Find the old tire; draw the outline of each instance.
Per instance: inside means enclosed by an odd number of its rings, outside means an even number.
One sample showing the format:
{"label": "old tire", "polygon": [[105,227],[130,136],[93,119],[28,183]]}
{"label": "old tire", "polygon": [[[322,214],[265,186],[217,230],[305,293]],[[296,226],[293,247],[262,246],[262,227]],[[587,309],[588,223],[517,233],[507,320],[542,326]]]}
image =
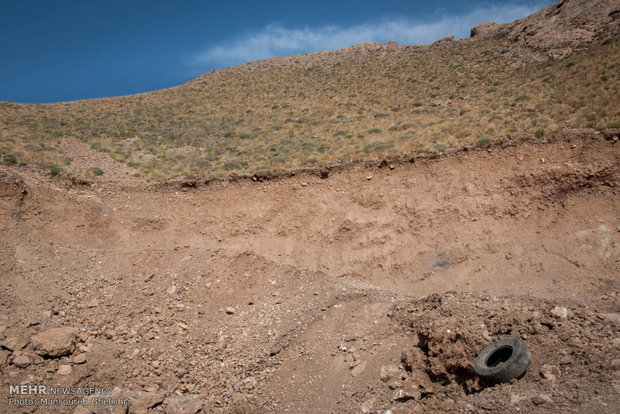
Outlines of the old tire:
{"label": "old tire", "polygon": [[524,375],[531,361],[531,355],[524,341],[519,338],[513,338],[509,337],[497,341],[485,348],[475,360],[474,369],[477,375],[483,378],[499,382],[506,382]]}

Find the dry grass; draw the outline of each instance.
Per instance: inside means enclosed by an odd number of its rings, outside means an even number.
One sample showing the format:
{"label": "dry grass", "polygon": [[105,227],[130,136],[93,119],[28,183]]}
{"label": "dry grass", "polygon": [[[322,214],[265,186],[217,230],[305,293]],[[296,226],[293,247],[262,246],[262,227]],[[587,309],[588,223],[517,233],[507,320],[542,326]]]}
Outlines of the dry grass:
{"label": "dry grass", "polygon": [[61,168],[67,157],[59,149],[60,139],[71,135],[156,180],[192,174],[202,177],[217,177],[266,171],[274,172],[305,167],[320,167],[354,161],[395,157],[420,152],[438,152],[475,145],[486,146],[492,143],[532,136],[539,138],[565,127],[590,127],[601,129],[620,124],[618,43],[614,40],[591,46],[564,59],[520,67],[502,53],[506,45],[500,42],[454,42],[422,48],[412,48],[348,58],[345,51],[339,59],[325,60],[320,54],[295,57],[299,63],[290,64],[291,59],[260,62],[213,72],[180,87],[132,96],[45,105],[0,103],[0,154],[4,163],[36,162],[46,169],[54,163]]}

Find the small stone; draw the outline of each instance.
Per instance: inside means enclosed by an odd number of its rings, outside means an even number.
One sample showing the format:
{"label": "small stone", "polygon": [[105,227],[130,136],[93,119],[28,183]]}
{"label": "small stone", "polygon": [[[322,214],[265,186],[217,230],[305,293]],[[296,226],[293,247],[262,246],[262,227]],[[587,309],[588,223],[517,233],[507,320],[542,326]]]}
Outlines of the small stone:
{"label": "small stone", "polygon": [[126,393],[128,401],[128,413],[147,413],[150,408],[162,402],[164,398],[163,394],[152,392],[148,392],[138,391],[134,392],[130,391]]}
{"label": "small stone", "polygon": [[374,177],[372,175],[368,175],[366,178],[368,180],[370,180]]}
{"label": "small stone", "polygon": [[54,328],[40,333],[32,338],[33,349],[38,355],[46,357],[59,357],[71,354],[74,350],[77,337],[76,330],[71,327],[64,327],[62,328]]}
{"label": "small stone", "polygon": [[99,302],[95,299],[94,299],[88,303],[87,306],[89,308],[94,308],[99,306]]}
{"label": "small stone", "polygon": [[6,364],[10,355],[10,351],[0,350],[0,366]]}
{"label": "small stone", "polygon": [[440,406],[443,411],[447,411],[451,409],[455,404],[455,400],[451,398],[447,398],[440,403]]}
{"label": "small stone", "polygon": [[512,253],[506,253],[505,255],[505,259],[507,260],[511,260],[513,257]]}
{"label": "small stone", "polygon": [[568,314],[568,311],[566,307],[562,306],[557,306],[552,309],[551,314],[555,317],[559,319],[562,318],[562,319],[567,318]]}
{"label": "small stone", "polygon": [[374,397],[370,399],[363,402],[360,408],[361,413],[364,414],[369,414],[374,412],[374,406],[377,398],[375,397]]}
{"label": "small stone", "polygon": [[258,383],[256,379],[253,377],[246,377],[242,382],[243,388],[246,390],[252,390],[256,387]]}
{"label": "small stone", "polygon": [[398,374],[400,370],[396,365],[392,364],[386,364],[381,367],[380,372],[380,378],[382,382],[387,383],[387,382]]}
{"label": "small stone", "polygon": [[350,372],[353,377],[357,377],[358,376],[365,370],[367,363],[365,362],[361,362],[352,368]]}
{"label": "small stone", "polygon": [[513,405],[518,404],[523,401],[527,400],[528,398],[527,396],[523,396],[518,394],[511,394],[510,397],[510,405]]}
{"label": "small stone", "polygon": [[231,306],[229,306],[225,308],[225,310],[226,314],[230,315],[235,314],[235,308]]}
{"label": "small stone", "polygon": [[171,295],[175,293],[176,293],[177,289],[177,287],[173,285],[174,286],[170,286],[166,291],[169,295]]}
{"label": "small stone", "polygon": [[554,404],[554,402],[552,398],[548,395],[544,394],[541,394],[531,397],[531,401],[534,405],[538,406],[546,404]]}
{"label": "small stone", "polygon": [[69,375],[72,373],[72,367],[69,365],[60,365],[59,369],[57,370],[57,374],[60,375],[64,376]]}
{"label": "small stone", "polygon": [[81,352],[82,352],[86,353],[91,351],[91,348],[89,346],[83,345],[79,345],[77,349]]}
{"label": "small stone", "polygon": [[73,363],[76,364],[82,364],[86,362],[86,354],[84,353],[83,353],[76,355],[73,359]]}
{"label": "small stone", "polygon": [[202,409],[204,402],[199,395],[186,395],[188,396],[169,398],[167,399],[167,403],[166,414],[197,414]]}
{"label": "small stone", "polygon": [[18,367],[19,368],[25,368],[31,365],[31,361],[29,357],[25,355],[22,354],[13,359],[12,363],[13,365]]}
{"label": "small stone", "polygon": [[540,373],[541,377],[550,381],[554,382],[561,376],[561,372],[560,368],[555,365],[549,364],[545,364],[540,368]]}
{"label": "small stone", "polygon": [[8,349],[10,351],[18,351],[24,348],[27,344],[27,342],[17,337],[10,337],[6,339],[0,344],[2,348]]}
{"label": "small stone", "polygon": [[493,341],[492,337],[490,335],[489,331],[486,329],[484,329],[482,333],[482,336],[486,341],[491,342]]}
{"label": "small stone", "polygon": [[393,398],[394,401],[404,402],[413,399],[417,398],[416,397],[415,395],[405,391],[401,389],[396,392],[396,393]]}
{"label": "small stone", "polygon": [[620,359],[614,359],[613,361],[612,359],[611,365],[614,370],[620,370]]}

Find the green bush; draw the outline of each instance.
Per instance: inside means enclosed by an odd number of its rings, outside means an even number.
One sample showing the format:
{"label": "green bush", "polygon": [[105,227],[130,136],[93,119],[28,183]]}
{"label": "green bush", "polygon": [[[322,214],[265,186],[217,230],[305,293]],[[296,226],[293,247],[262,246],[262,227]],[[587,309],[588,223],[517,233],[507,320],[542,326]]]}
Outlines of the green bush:
{"label": "green bush", "polygon": [[543,138],[545,133],[546,132],[542,129],[538,129],[535,133],[535,137],[539,139]]}
{"label": "green bush", "polygon": [[481,147],[485,147],[490,145],[492,141],[491,140],[491,139],[487,137],[483,137],[478,140],[477,145]]}
{"label": "green bush", "polygon": [[50,164],[49,168],[51,176],[57,176],[63,170],[56,164]]}

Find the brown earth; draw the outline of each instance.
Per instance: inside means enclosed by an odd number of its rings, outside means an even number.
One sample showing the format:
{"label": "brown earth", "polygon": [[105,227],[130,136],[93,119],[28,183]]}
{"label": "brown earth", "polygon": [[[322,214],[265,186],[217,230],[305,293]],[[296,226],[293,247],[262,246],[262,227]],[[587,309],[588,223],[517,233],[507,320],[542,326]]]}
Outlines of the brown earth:
{"label": "brown earth", "polygon": [[[393,413],[443,411],[466,412],[616,412],[620,410],[620,353],[618,283],[620,253],[619,156],[616,131],[570,130],[544,142],[477,150],[378,168],[355,166],[330,174],[326,180],[306,173],[267,181],[217,181],[197,187],[149,184],[120,168],[81,184],[58,177],[51,179],[22,167],[2,167],[0,186],[0,273],[4,279],[0,295],[0,412],[156,412]],[[19,407],[9,402],[9,385],[117,387],[112,397],[127,401],[128,407],[77,407]],[[506,336],[522,337],[532,353],[532,362],[524,378],[500,386],[479,381],[472,369],[475,356],[489,343]],[[88,167],[101,153],[71,143],[72,166]]]}

